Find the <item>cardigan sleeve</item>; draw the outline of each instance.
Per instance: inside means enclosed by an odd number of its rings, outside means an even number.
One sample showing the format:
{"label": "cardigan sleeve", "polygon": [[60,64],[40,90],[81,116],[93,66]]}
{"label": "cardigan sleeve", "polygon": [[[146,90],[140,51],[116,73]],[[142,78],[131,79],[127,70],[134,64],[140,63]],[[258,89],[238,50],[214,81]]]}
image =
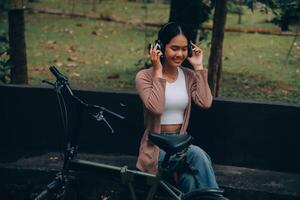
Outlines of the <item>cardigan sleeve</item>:
{"label": "cardigan sleeve", "polygon": [[212,96],[211,91],[209,87],[207,78],[208,74],[207,70],[205,69],[201,69],[203,70],[198,70],[194,71],[194,73],[192,87],[191,93],[193,101],[199,106],[206,109],[210,107],[212,103]]}
{"label": "cardigan sleeve", "polygon": [[143,70],[137,73],[135,80],[135,85],[138,93],[144,105],[148,110],[154,114],[159,115],[163,114],[165,103],[165,91],[166,81],[165,79],[153,77],[153,76],[148,74]]}

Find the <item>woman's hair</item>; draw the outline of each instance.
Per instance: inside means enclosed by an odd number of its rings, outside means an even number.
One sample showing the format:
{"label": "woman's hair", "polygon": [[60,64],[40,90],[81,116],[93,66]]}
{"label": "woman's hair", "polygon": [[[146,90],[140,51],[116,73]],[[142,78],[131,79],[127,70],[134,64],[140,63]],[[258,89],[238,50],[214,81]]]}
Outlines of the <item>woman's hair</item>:
{"label": "woman's hair", "polygon": [[166,24],[159,30],[158,37],[158,39],[161,43],[164,46],[169,43],[172,39],[178,35],[184,35],[186,37],[187,41],[189,41],[189,37],[187,33],[185,31],[182,25],[179,24],[175,22],[170,22]]}

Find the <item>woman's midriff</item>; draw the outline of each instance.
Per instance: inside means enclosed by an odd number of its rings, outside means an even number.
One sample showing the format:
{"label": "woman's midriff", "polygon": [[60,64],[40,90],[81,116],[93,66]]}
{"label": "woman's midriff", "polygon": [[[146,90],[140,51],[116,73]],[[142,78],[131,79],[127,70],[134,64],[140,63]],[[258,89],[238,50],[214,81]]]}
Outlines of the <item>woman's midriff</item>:
{"label": "woman's midriff", "polygon": [[181,128],[182,124],[170,124],[166,125],[162,125],[160,126],[161,128],[161,132],[179,132]]}

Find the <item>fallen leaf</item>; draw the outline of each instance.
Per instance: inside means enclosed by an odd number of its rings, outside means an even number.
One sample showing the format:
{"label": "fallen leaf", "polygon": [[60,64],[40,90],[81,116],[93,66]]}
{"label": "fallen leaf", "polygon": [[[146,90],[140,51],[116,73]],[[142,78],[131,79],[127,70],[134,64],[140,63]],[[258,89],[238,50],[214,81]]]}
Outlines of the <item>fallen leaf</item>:
{"label": "fallen leaf", "polygon": [[120,78],[119,74],[114,74],[107,76],[107,79],[119,79]]}
{"label": "fallen leaf", "polygon": [[97,36],[101,34],[97,32],[99,31],[92,31],[92,35],[96,35]]}
{"label": "fallen leaf", "polygon": [[65,28],[61,31],[68,34],[73,34],[74,32],[74,31],[68,28]]}
{"label": "fallen leaf", "polygon": [[75,63],[71,62],[73,63],[69,63],[65,66],[70,67],[77,67],[78,65],[79,64]]}
{"label": "fallen leaf", "polygon": [[69,52],[75,52],[76,50],[77,49],[73,46],[69,46],[68,51]]}
{"label": "fallen leaf", "polygon": [[74,72],[69,75],[72,77],[80,77],[80,73]]}
{"label": "fallen leaf", "polygon": [[78,61],[80,59],[76,56],[71,56],[66,59],[69,61]]}
{"label": "fallen leaf", "polygon": [[47,43],[48,44],[56,44],[56,41],[52,40],[48,40]]}
{"label": "fallen leaf", "polygon": [[59,67],[63,66],[63,63],[59,62],[57,62],[54,64],[58,67]]}

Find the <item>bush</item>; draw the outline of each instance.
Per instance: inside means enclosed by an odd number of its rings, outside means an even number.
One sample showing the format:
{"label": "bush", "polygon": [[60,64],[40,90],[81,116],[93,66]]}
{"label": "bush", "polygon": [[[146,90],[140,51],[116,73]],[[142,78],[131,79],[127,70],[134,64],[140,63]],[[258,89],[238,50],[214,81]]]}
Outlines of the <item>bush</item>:
{"label": "bush", "polygon": [[10,70],[12,66],[10,65],[9,46],[6,32],[2,30],[0,30],[0,82],[5,83],[9,83],[10,81]]}

